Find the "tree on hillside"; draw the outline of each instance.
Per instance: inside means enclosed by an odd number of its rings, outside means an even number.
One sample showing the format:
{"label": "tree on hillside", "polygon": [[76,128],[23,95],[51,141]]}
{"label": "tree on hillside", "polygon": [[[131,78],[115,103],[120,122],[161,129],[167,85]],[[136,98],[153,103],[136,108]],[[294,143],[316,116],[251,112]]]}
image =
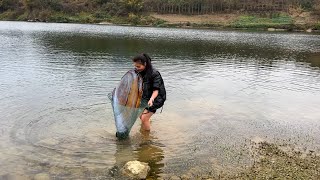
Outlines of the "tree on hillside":
{"label": "tree on hillside", "polygon": [[123,2],[125,6],[128,11],[128,12],[133,13],[140,13],[143,8],[143,1],[141,0],[124,0]]}
{"label": "tree on hillside", "polygon": [[313,9],[315,14],[319,15],[320,17],[320,0],[316,0],[314,3]]}
{"label": "tree on hillside", "polygon": [[19,2],[19,0],[0,0],[0,13],[8,10],[14,10]]}
{"label": "tree on hillside", "polygon": [[51,9],[56,11],[60,11],[62,8],[62,6],[60,0],[22,0],[22,3],[26,10],[31,11],[36,10]]}
{"label": "tree on hillside", "polygon": [[115,16],[126,16],[130,14],[138,14],[142,12],[151,12],[177,14],[203,14],[240,11],[257,13],[286,11],[291,8],[297,8],[303,10],[312,10],[316,13],[320,14],[319,9],[320,9],[319,0],[0,0],[0,13],[7,11],[11,11],[19,15],[26,13],[35,16],[39,16],[43,12],[49,14],[54,14],[54,12],[62,12],[66,14],[76,15],[81,12],[88,13],[94,13],[99,12]]}
{"label": "tree on hillside", "polygon": [[143,10],[144,4],[143,0],[111,0],[104,5],[104,9],[106,10],[108,14],[112,15],[121,16],[126,16],[131,13],[136,14],[138,14],[142,12]]}
{"label": "tree on hillside", "polygon": [[94,0],[94,4],[95,3],[99,5],[103,5],[109,2],[111,2],[111,0]]}

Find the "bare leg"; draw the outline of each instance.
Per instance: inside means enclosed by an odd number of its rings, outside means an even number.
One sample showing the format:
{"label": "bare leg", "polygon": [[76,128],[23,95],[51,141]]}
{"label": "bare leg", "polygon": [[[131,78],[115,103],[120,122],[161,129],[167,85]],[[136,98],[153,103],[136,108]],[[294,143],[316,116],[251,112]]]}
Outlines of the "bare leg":
{"label": "bare leg", "polygon": [[145,131],[150,131],[150,119],[153,114],[155,113],[151,112],[147,111],[149,110],[144,110],[144,111],[141,115],[140,117],[142,125],[141,123],[141,129]]}

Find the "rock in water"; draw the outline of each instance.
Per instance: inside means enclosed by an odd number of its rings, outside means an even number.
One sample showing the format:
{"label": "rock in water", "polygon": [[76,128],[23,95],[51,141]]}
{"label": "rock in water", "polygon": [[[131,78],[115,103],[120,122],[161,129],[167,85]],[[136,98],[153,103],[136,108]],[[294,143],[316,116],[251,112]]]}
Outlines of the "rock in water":
{"label": "rock in water", "polygon": [[277,30],[274,28],[269,28],[266,30],[271,31],[272,31],[272,32]]}
{"label": "rock in water", "polygon": [[313,30],[310,28],[306,30],[306,32],[311,33]]}
{"label": "rock in water", "polygon": [[48,174],[44,173],[39,173],[41,174],[36,174],[34,178],[34,180],[50,180],[50,178]]}
{"label": "rock in water", "polygon": [[122,170],[122,172],[124,175],[134,179],[146,179],[147,176],[149,171],[150,171],[150,168],[148,164],[143,162],[137,161],[130,161],[126,163]]}

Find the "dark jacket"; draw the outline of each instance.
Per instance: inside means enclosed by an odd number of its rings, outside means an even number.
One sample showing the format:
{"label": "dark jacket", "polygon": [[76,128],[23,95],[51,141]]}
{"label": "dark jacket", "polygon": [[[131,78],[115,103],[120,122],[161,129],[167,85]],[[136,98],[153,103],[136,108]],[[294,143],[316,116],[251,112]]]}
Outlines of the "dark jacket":
{"label": "dark jacket", "polygon": [[147,101],[150,99],[154,90],[158,90],[160,92],[154,101],[154,103],[157,107],[157,108],[161,107],[164,103],[166,99],[166,91],[163,79],[162,78],[160,72],[155,69],[153,69],[153,71],[150,78],[144,73],[146,72],[139,73],[142,75],[143,79],[143,92],[142,99],[146,100]]}

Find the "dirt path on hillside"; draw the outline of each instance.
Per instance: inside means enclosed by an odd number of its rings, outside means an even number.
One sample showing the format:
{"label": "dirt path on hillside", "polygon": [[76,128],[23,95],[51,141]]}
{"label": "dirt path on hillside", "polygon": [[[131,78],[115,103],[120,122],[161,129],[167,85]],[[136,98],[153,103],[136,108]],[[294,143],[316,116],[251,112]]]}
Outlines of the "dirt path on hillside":
{"label": "dirt path on hillside", "polygon": [[188,15],[170,14],[151,14],[152,17],[164,20],[165,21],[169,24],[178,24],[185,23],[190,22],[188,23],[203,24],[228,24],[232,22],[237,19],[238,15],[236,14],[222,14],[194,15]]}

